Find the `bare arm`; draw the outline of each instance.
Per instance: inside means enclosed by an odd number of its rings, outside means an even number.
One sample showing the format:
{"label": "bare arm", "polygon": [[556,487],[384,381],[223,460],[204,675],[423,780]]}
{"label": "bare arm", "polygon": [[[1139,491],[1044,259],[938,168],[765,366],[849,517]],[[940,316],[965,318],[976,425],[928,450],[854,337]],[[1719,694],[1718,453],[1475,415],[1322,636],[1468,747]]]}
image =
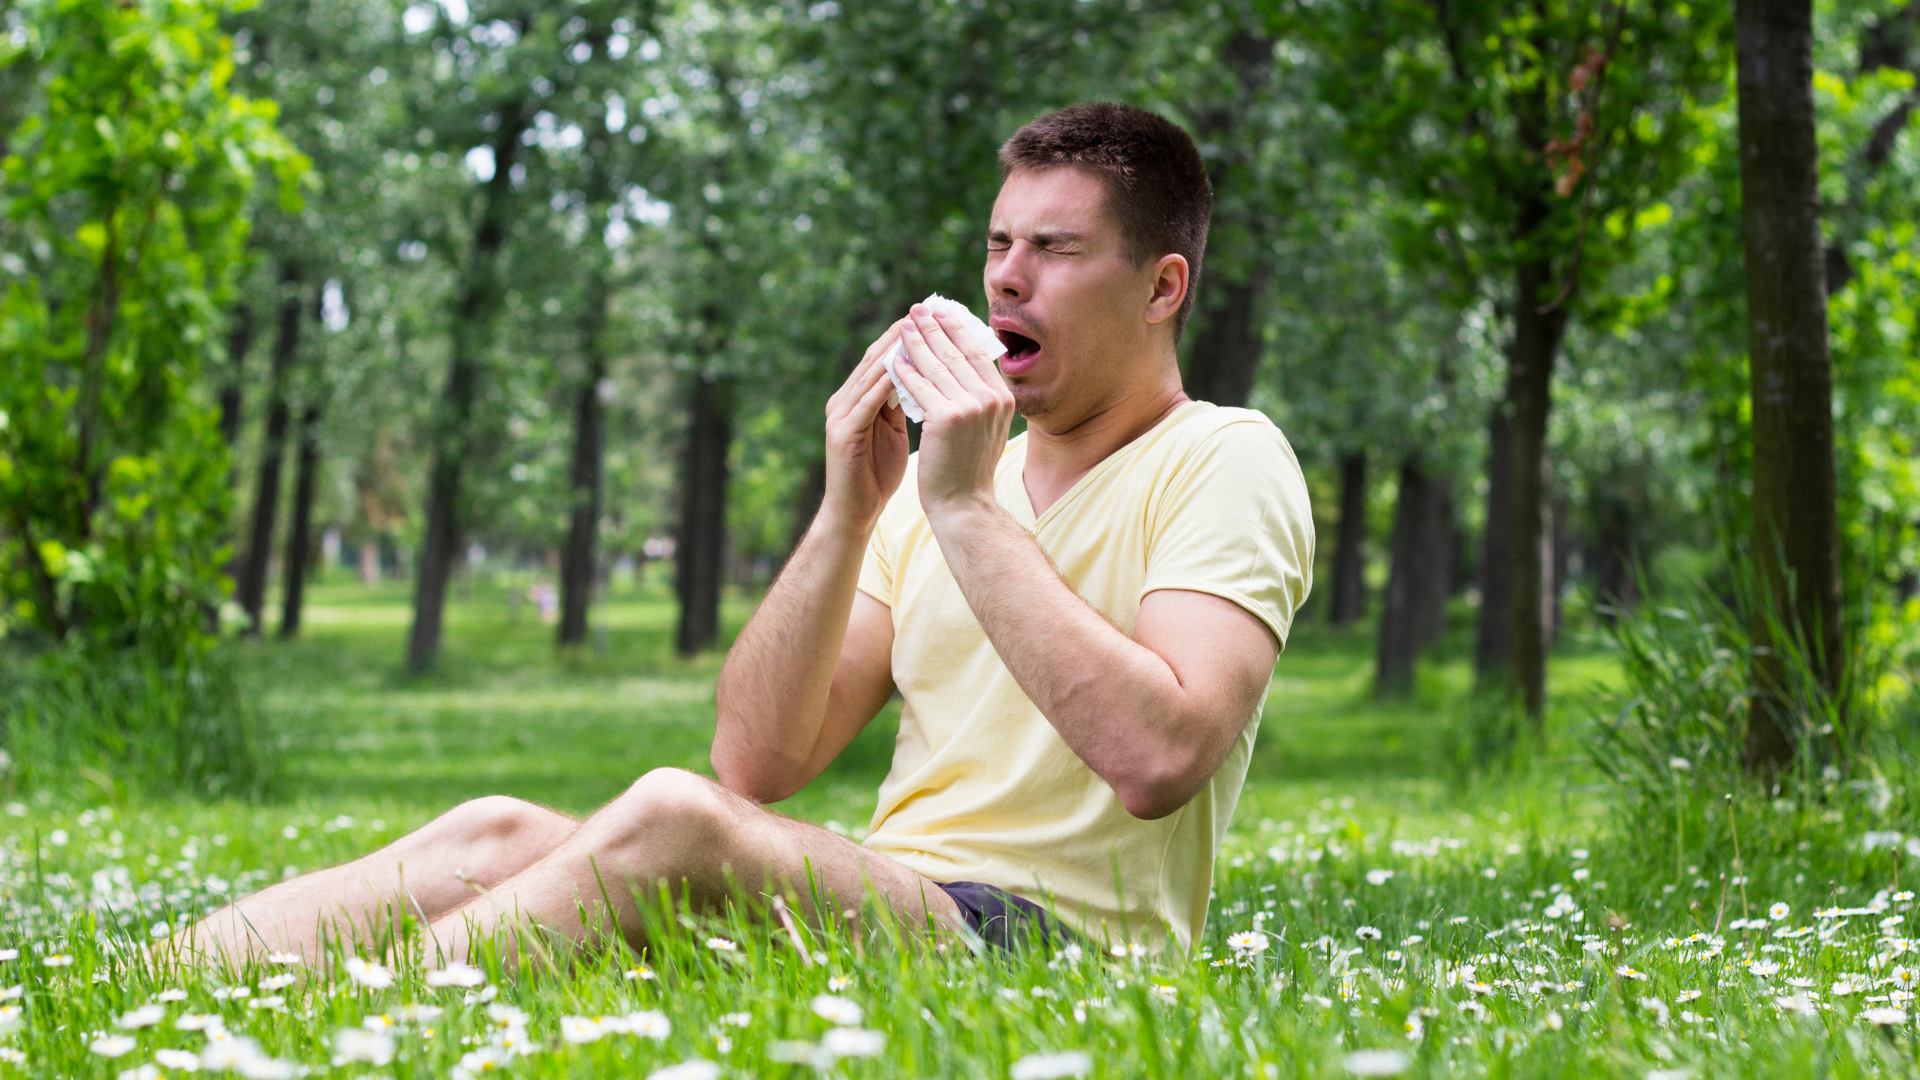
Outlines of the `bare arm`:
{"label": "bare arm", "polygon": [[881,510],[904,474],[908,450],[904,415],[886,402],[892,387],[878,359],[897,336],[897,327],[875,342],[827,407],[827,484],[822,506],[801,544],[729,652],[716,687],[716,731],[710,759],[722,784],[762,803],[785,798],[805,786],[871,720],[891,694],[892,617],[885,605],[855,590],[864,550]]}
{"label": "bare arm", "polygon": [[1143,598],[1134,637],[1129,638],[1071,590],[1032,538],[999,507],[992,494],[992,475],[1012,417],[1012,397],[990,365],[970,356],[928,316],[907,336],[914,366],[903,378],[928,413],[921,446],[920,492],[934,535],[963,594],[1011,674],[1074,752],[1112,787],[1130,813],[1143,818],[1163,817],[1187,803],[1211,777],[1250,718],[1271,673],[1280,646],[1264,622],[1223,598],[1189,591],[1159,590]]}

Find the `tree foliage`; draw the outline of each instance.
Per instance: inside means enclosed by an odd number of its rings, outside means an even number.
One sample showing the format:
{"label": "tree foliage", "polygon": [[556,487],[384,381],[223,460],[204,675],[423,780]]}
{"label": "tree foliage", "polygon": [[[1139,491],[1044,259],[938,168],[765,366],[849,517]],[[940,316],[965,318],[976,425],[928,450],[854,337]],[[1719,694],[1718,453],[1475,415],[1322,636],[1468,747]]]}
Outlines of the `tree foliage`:
{"label": "tree foliage", "polygon": [[273,171],[290,210],[303,160],[274,130],[275,105],[233,93],[228,41],[217,31],[217,8],[178,0],[123,5],[61,0],[29,6],[0,59],[37,104],[9,135],[5,160],[4,297],[0,303],[0,509],[0,555],[11,622],[50,639],[119,644],[153,641],[187,649],[200,638],[204,607],[221,599],[219,567],[227,521],[226,457],[201,380],[204,359],[215,350],[248,230],[247,201],[262,169]]}

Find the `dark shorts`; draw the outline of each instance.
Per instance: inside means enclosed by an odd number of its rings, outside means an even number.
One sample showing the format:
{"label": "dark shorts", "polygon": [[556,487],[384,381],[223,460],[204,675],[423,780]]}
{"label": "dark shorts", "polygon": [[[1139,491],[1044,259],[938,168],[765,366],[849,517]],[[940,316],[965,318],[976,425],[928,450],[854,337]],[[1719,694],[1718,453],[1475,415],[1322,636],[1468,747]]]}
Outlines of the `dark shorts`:
{"label": "dark shorts", "polygon": [[958,906],[971,930],[978,935],[990,946],[1005,950],[1038,942],[1049,948],[1079,941],[1080,937],[1038,904],[991,885],[975,882],[957,881],[938,884]]}

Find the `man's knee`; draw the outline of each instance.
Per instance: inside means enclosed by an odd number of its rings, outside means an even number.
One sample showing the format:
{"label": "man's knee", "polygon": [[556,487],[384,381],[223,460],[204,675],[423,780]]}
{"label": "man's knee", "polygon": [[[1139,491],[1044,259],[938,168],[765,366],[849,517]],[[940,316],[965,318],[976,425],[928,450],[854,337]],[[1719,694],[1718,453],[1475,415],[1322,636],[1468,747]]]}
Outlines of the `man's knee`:
{"label": "man's knee", "polygon": [[555,844],[563,834],[560,829],[566,822],[562,816],[523,800],[506,796],[488,796],[467,801],[449,813],[445,820],[445,828],[452,834],[447,839],[464,847],[497,851],[516,850],[529,845]]}
{"label": "man's knee", "polygon": [[649,862],[724,861],[736,834],[740,813],[739,800],[712,781],[683,769],[661,768],[646,773],[589,821],[594,848],[610,854],[629,851],[646,853]]}

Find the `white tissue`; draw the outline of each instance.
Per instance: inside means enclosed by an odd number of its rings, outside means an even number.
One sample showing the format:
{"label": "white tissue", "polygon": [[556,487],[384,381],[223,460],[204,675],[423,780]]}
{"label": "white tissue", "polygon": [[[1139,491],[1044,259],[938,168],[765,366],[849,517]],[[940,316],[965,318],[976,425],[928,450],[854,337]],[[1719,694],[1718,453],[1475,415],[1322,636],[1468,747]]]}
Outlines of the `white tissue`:
{"label": "white tissue", "polygon": [[[928,296],[922,303],[937,313],[958,319],[988,354],[988,359],[995,360],[1007,353],[1007,348],[989,327],[962,304],[936,293]],[[883,358],[883,365],[893,383],[895,391],[890,397],[890,404],[897,404],[913,422],[924,422],[924,410],[912,396],[895,370],[896,364],[909,358],[903,338]]]}

